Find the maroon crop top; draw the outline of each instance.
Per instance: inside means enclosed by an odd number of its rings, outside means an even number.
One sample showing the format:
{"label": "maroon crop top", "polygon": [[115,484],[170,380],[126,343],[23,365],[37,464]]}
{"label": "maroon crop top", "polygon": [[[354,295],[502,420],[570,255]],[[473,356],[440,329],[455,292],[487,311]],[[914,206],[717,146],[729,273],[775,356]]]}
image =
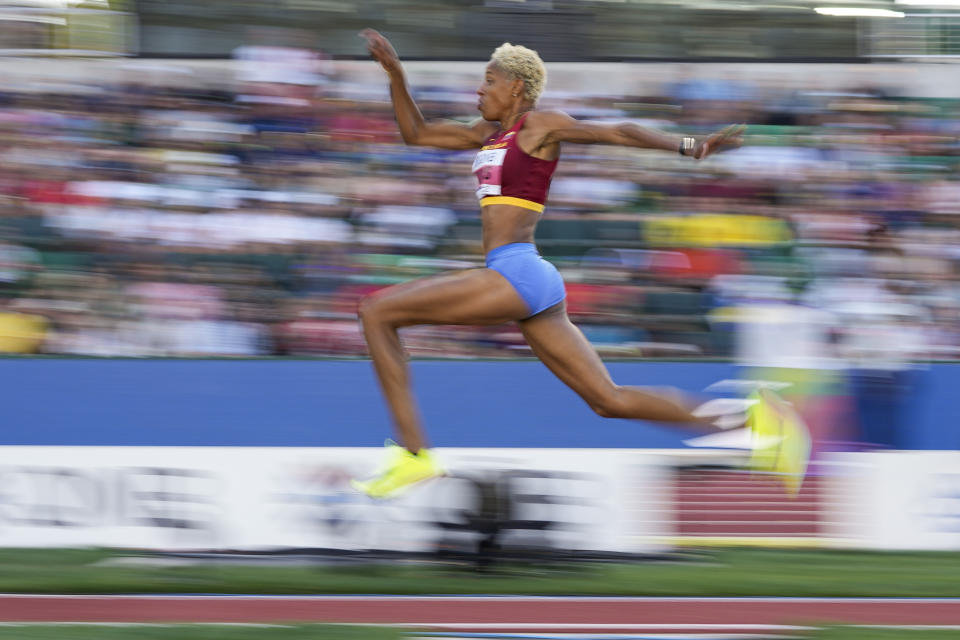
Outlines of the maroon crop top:
{"label": "maroon crop top", "polygon": [[516,124],[505,132],[498,132],[489,137],[476,156],[472,170],[478,181],[477,195],[482,206],[494,204],[510,204],[541,212],[544,208],[549,186],[559,159],[548,161],[526,154],[517,143],[517,135],[528,114],[520,118]]}

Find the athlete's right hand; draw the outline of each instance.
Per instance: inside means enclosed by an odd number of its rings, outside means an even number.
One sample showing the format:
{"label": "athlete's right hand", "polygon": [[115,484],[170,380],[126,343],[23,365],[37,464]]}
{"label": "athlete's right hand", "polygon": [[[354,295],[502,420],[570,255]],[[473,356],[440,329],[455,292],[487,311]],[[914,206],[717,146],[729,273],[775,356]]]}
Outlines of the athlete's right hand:
{"label": "athlete's right hand", "polygon": [[364,30],[358,35],[366,39],[369,53],[389,74],[400,69],[400,62],[397,54],[390,42],[381,34],[375,30],[369,28]]}

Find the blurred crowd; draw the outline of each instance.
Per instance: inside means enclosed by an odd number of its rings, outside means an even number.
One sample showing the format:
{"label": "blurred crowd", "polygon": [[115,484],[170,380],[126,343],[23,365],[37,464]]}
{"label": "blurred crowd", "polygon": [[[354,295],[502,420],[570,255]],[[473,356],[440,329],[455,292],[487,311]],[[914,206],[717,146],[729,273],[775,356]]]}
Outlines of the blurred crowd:
{"label": "blurred crowd", "polygon": [[[229,62],[235,80],[226,88],[125,78],[124,82],[70,80],[0,90],[0,352],[107,356],[361,356],[365,350],[355,315],[358,300],[378,288],[419,276],[482,265],[479,216],[468,154],[406,147],[398,138],[383,77],[347,74],[337,64],[307,50],[250,48]],[[540,249],[565,275],[570,315],[605,355],[691,357],[732,356],[744,325],[772,317],[784,341],[815,340],[817,352],[846,362],[895,363],[913,359],[953,359],[960,349],[960,179],[960,100],[903,95],[865,87],[826,91],[711,78],[708,64],[701,71],[629,96],[613,85],[606,93],[547,92],[542,104],[581,118],[635,122],[668,131],[703,135],[729,123],[748,123],[745,147],[698,163],[671,153],[597,146],[567,146],[537,234]],[[415,327],[403,333],[412,356],[507,357],[529,353],[515,327]],[[474,118],[474,84],[415,87],[426,117]]]}

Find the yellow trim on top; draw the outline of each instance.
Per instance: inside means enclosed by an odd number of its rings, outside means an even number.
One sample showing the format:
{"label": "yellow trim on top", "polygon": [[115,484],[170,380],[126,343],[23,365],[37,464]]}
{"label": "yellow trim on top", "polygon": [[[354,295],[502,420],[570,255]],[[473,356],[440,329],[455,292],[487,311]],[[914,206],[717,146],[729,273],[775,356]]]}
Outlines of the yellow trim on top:
{"label": "yellow trim on top", "polygon": [[481,206],[502,204],[518,206],[524,208],[538,212],[542,212],[546,205],[520,198],[505,196],[487,196],[481,199]]}

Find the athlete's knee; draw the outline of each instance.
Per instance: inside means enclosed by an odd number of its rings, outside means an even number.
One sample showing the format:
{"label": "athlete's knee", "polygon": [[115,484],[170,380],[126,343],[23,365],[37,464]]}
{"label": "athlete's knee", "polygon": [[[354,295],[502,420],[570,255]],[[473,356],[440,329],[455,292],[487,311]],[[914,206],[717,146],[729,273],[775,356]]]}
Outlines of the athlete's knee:
{"label": "athlete's knee", "polygon": [[396,302],[396,298],[390,295],[389,290],[380,290],[361,299],[357,311],[362,325],[367,328],[379,326],[386,326],[396,329],[411,325],[409,319],[409,312]]}
{"label": "athlete's knee", "polygon": [[593,411],[598,415],[605,418],[612,418],[623,417],[626,413],[626,399],[622,390],[619,386],[614,386],[587,401]]}
{"label": "athlete's knee", "polygon": [[357,310],[358,316],[362,324],[369,325],[388,321],[388,306],[385,302],[384,297],[382,293],[377,292],[366,296],[360,300]]}

